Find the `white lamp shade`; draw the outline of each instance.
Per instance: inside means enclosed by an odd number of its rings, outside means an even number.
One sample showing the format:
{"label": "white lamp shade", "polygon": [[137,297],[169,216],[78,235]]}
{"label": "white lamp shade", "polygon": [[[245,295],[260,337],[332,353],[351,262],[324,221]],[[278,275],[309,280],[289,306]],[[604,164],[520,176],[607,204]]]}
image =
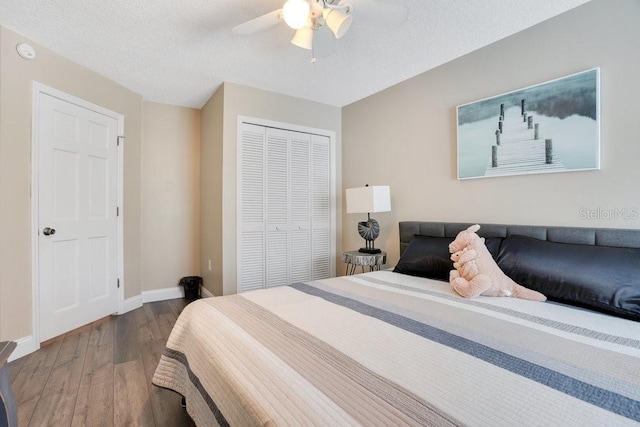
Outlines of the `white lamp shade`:
{"label": "white lamp shade", "polygon": [[368,186],[358,188],[346,189],[346,207],[347,213],[362,213],[385,212],[391,211],[390,198],[390,186]]}
{"label": "white lamp shade", "polygon": [[325,21],[327,25],[331,30],[334,34],[337,39],[339,39],[344,36],[350,27],[352,20],[352,15],[346,13],[341,10],[337,9],[324,9],[328,11],[325,15]]}
{"label": "white lamp shade", "polygon": [[308,2],[304,0],[287,0],[283,7],[283,17],[288,26],[296,30],[302,28],[307,22],[310,11],[310,6]]}
{"label": "white lamp shade", "polygon": [[311,50],[313,46],[313,42],[314,32],[311,28],[305,26],[299,29],[295,32],[294,36],[290,42],[294,45],[308,50]]}

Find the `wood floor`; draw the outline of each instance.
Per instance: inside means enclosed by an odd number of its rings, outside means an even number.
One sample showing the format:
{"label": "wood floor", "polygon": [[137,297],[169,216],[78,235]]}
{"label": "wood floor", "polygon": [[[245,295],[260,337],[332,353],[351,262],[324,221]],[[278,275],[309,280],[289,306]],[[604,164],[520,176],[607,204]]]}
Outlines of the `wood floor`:
{"label": "wood floor", "polygon": [[19,426],[194,426],[192,421],[181,406],[181,397],[174,392],[151,385],[151,379],[177,316],[186,305],[186,300],[178,299],[145,304],[140,308],[120,316],[112,316],[98,321],[53,340],[36,352],[9,363],[9,376],[18,406]]}

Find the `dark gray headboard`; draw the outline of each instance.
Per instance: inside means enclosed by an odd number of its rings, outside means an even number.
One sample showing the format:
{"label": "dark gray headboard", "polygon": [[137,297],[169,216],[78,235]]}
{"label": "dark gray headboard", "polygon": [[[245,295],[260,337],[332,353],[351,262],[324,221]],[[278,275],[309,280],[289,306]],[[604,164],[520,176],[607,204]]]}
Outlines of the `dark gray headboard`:
{"label": "dark gray headboard", "polygon": [[[640,230],[634,229],[619,229],[547,226],[510,225],[500,224],[480,224],[481,227],[477,234],[483,237],[506,237],[513,234],[522,235],[553,242],[605,246],[640,248]],[[431,222],[419,221],[404,221],[399,223],[400,241],[400,256],[402,254],[415,234],[436,237],[455,237],[458,233],[474,223],[467,223]]]}

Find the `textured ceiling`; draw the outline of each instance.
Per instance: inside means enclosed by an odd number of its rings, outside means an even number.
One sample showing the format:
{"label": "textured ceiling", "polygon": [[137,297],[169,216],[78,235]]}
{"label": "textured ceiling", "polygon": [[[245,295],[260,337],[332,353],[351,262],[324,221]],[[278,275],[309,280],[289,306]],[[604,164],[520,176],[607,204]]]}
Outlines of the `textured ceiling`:
{"label": "textured ceiling", "polygon": [[283,23],[255,35],[241,36],[232,33],[231,28],[247,20],[281,7],[283,0],[0,0],[0,24],[142,95],[144,100],[200,108],[224,80],[337,106],[344,106],[589,1],[587,0],[387,0],[407,6],[409,18],[400,28],[388,29],[359,18],[357,4],[380,0],[356,0],[353,23],[347,34],[339,40],[333,54],[312,64],[310,52],[288,43],[294,32]]}

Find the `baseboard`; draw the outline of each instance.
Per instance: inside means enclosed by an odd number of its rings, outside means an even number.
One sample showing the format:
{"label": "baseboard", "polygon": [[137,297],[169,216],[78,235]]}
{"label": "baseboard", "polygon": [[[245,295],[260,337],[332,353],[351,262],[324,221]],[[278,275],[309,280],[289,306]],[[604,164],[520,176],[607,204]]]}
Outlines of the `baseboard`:
{"label": "baseboard", "polygon": [[17,346],[11,355],[8,360],[10,362],[20,358],[36,351],[39,347],[36,342],[36,341],[32,335],[16,340]]}
{"label": "baseboard", "polygon": [[124,311],[121,313],[118,314],[123,314],[136,309],[142,307],[143,301],[143,297],[142,295],[138,295],[133,297],[129,298],[124,301]]}
{"label": "baseboard", "polygon": [[203,298],[214,297],[214,295],[207,289],[203,286],[202,288],[201,286],[201,295]]}
{"label": "baseboard", "polygon": [[147,291],[143,291],[142,294],[143,303],[162,301],[172,299],[184,298],[184,293],[182,287],[177,286],[175,287],[167,288]]}
{"label": "baseboard", "polygon": [[184,294],[182,288],[178,286],[162,289],[143,291],[141,295],[126,299],[124,305],[124,312],[122,314],[131,311],[140,307],[145,303],[161,301],[172,299],[184,298]]}

